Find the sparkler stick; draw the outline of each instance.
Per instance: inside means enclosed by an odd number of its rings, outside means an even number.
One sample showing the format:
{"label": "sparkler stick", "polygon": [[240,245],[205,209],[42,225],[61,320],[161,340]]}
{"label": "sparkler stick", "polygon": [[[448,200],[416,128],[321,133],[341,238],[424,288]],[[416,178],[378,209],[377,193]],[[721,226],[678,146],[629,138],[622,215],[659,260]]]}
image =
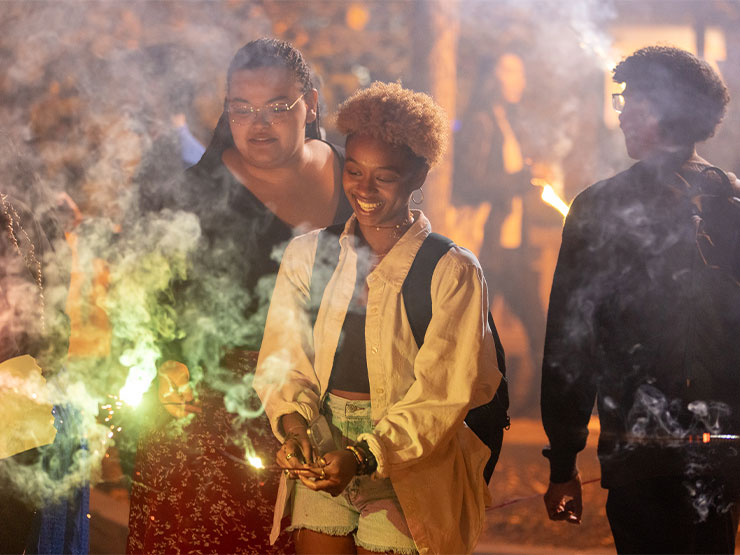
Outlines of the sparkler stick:
{"label": "sparkler stick", "polygon": [[735,443],[740,442],[740,435],[734,434],[715,434],[707,432],[696,434],[692,434],[672,436],[624,434],[606,434],[602,432],[602,436],[612,438],[629,443],[638,445],[653,444],[675,446],[687,444],[729,443]]}
{"label": "sparkler stick", "polygon": [[[740,441],[740,435],[730,434],[713,434],[707,432],[697,435],[689,435],[684,437],[672,438],[660,438],[660,442],[677,443],[702,443],[704,444],[712,442],[720,442],[724,443],[731,442],[736,442]],[[648,441],[655,441],[651,438],[644,438]]]}
{"label": "sparkler stick", "polygon": [[286,467],[278,465],[269,465],[260,468],[257,470],[278,471],[283,471],[287,470],[293,472],[307,472],[313,474],[318,477],[321,477],[320,469],[316,468],[298,468]]}
{"label": "sparkler stick", "polygon": [[249,457],[247,461],[234,456],[223,449],[217,449],[221,454],[234,461],[245,466],[249,467],[254,470],[261,471],[274,471],[281,472],[287,470],[293,472],[307,472],[316,476],[317,477],[322,477],[322,468],[312,467],[300,467],[296,468],[277,465],[263,465],[261,459],[255,456]]}
{"label": "sparkler stick", "polygon": [[[506,507],[523,501],[527,501],[539,498],[544,494],[538,493],[532,495],[521,497],[513,498],[496,505],[485,508],[486,512],[488,512]],[[601,478],[597,478],[591,479],[581,482],[581,486],[589,485],[590,484],[599,482]]]}

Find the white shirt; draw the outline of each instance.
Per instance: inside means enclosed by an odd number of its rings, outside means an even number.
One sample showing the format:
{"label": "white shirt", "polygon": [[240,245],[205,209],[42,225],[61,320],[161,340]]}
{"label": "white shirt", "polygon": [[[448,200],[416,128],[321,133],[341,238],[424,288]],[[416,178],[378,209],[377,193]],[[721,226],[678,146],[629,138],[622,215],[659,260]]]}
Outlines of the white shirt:
{"label": "white shirt", "polygon": [[[378,461],[377,476],[390,478],[419,552],[471,553],[483,526],[486,502],[490,501],[482,470],[491,452],[463,422],[468,409],[486,403],[493,397],[500,380],[492,334],[487,322],[488,294],[480,265],[472,253],[455,245],[439,260],[433,275],[431,289],[433,314],[422,347],[418,349],[405,313],[401,287],[422,242],[432,229],[422,212],[414,211],[415,222],[367,278],[368,292],[365,333],[368,372],[374,428],[372,433],[362,435]],[[313,330],[306,315],[318,230],[296,238],[286,247],[272,297],[254,383],[277,438],[284,440],[278,425],[280,416],[297,411],[310,423],[317,417],[328,384],[344,318],[354,290],[358,255],[355,245],[355,216],[351,217],[340,237],[340,255],[338,265],[327,285]],[[276,538],[290,491],[283,476],[276,511],[272,540]]]}

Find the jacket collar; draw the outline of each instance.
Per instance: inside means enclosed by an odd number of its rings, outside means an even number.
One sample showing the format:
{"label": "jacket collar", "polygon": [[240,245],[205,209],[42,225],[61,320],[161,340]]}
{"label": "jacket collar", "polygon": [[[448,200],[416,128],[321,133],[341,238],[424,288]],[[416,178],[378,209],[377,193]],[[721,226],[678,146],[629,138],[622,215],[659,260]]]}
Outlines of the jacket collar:
{"label": "jacket collar", "polygon": [[[371,273],[368,277],[368,283],[377,279],[381,279],[399,292],[421,245],[426,238],[432,231],[430,223],[421,210],[411,210],[415,222],[411,226],[392,248],[377,267]],[[352,249],[359,256],[361,251],[356,250],[356,239],[355,234],[356,218],[354,213],[347,222],[339,240],[341,249]]]}

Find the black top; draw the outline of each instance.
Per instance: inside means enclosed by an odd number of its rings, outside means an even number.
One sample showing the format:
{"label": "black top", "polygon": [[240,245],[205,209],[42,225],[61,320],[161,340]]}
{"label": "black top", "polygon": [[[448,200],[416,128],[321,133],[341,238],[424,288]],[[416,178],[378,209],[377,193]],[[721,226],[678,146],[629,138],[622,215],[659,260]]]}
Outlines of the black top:
{"label": "black top", "polygon": [[[612,178],[592,186],[577,197],[567,218],[551,293],[542,379],[542,419],[552,447],[544,452],[550,460],[552,482],[564,482],[572,475],[577,453],[585,446],[588,422],[596,398],[601,425],[598,452],[602,468],[602,485],[611,487],[654,476],[718,472],[717,465],[730,460],[717,442],[707,446],[687,443],[689,436],[705,433],[740,433],[740,288],[738,275],[740,215],[719,191],[716,177],[700,173],[709,165],[697,157],[675,155],[639,163]],[[703,182],[706,194],[697,194]]]}
{"label": "black top", "polygon": [[[333,389],[361,393],[370,393],[366,352],[365,331],[366,311],[365,296],[367,271],[358,268],[356,284],[344,321],[337,349],[335,353],[328,389]],[[362,265],[358,259],[358,266]]]}
{"label": "black top", "polygon": [[[186,172],[185,180],[172,204],[175,209],[193,213],[198,217],[202,234],[195,252],[191,254],[187,278],[176,284],[173,293],[182,339],[171,346],[165,357],[178,359],[193,367],[202,364],[213,366],[227,348],[259,350],[270,300],[284,248],[297,231],[280,219],[231,174],[221,160],[221,151],[214,152],[210,147],[201,161]],[[345,221],[352,212],[345,196],[341,193],[334,223]],[[332,149],[343,166],[344,160],[343,151],[328,143]]]}

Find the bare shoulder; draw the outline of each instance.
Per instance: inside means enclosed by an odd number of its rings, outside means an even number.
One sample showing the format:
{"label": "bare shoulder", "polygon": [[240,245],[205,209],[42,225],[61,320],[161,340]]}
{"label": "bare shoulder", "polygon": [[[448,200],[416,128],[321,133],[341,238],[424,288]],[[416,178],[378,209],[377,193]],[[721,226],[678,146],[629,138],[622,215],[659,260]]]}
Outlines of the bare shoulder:
{"label": "bare shoulder", "polygon": [[329,144],[324,141],[316,139],[311,139],[306,142],[306,147],[311,154],[311,158],[317,167],[322,167],[329,163],[333,163],[335,155],[333,150]]}

